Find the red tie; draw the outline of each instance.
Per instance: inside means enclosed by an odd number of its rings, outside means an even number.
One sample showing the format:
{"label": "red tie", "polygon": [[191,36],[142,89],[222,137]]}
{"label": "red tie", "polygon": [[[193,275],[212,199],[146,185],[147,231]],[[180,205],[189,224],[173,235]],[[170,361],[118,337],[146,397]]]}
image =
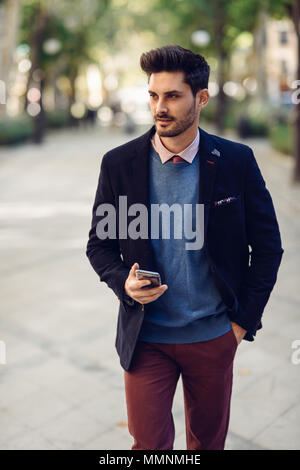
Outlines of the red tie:
{"label": "red tie", "polygon": [[177,155],[175,155],[169,160],[172,161],[174,163],[180,162],[184,162],[185,160],[181,157]]}

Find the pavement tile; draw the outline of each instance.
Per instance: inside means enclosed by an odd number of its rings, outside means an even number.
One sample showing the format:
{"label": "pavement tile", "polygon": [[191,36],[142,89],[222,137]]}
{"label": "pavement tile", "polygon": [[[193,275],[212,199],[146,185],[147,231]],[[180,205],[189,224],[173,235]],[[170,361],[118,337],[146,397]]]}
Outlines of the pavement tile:
{"label": "pavement tile", "polygon": [[292,406],[284,412],[260,433],[254,438],[254,442],[256,442],[268,449],[281,450],[299,450],[300,446],[300,431],[299,427],[300,417],[300,403]]}
{"label": "pavement tile", "polygon": [[105,433],[107,428],[100,426],[99,421],[86,413],[83,407],[77,407],[68,411],[68,412],[47,424],[39,428],[40,435],[52,443],[56,447],[63,450],[81,449],[84,445],[93,440],[100,434]]}
{"label": "pavement tile", "polygon": [[72,406],[72,404],[56,395],[46,388],[42,387],[35,391],[16,401],[9,405],[3,406],[4,410],[11,416],[12,421],[19,422],[31,429],[35,429],[44,424],[50,421],[69,410]]}
{"label": "pavement tile", "polygon": [[58,447],[57,447],[42,437],[40,436],[39,432],[35,431],[31,431],[26,434],[18,435],[16,438],[9,441],[4,445],[3,450],[58,450]]}
{"label": "pavement tile", "polygon": [[81,447],[81,449],[86,450],[131,450],[131,446],[133,445],[133,439],[130,435],[126,436],[120,433],[117,429],[113,428],[100,435],[94,439],[90,441]]}
{"label": "pavement tile", "polygon": [[240,393],[233,398],[231,409],[230,428],[232,431],[245,439],[253,440],[255,436],[282,414],[298,401],[295,391],[288,383],[283,383],[280,379],[275,377],[271,373],[260,380],[255,382],[251,386]]}

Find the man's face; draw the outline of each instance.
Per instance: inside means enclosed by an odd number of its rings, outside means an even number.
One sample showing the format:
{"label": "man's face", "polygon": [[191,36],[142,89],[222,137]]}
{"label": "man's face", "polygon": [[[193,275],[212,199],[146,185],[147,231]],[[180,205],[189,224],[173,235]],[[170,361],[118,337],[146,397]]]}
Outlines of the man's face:
{"label": "man's face", "polygon": [[192,126],[199,117],[199,98],[198,93],[194,98],[190,86],[184,82],[184,72],[161,72],[151,74],[149,84],[150,105],[154,120],[156,130],[159,136],[166,137],[174,137],[180,134]]}

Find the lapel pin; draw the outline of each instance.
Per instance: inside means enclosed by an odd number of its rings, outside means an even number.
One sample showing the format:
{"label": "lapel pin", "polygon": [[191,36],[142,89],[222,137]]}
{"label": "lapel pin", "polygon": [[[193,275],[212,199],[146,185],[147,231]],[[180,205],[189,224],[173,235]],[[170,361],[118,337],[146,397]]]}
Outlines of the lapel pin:
{"label": "lapel pin", "polygon": [[207,163],[213,164],[214,166],[215,162],[207,160],[206,159]]}
{"label": "lapel pin", "polygon": [[220,156],[220,151],[219,151],[215,148],[211,153],[214,155],[218,156],[219,158]]}

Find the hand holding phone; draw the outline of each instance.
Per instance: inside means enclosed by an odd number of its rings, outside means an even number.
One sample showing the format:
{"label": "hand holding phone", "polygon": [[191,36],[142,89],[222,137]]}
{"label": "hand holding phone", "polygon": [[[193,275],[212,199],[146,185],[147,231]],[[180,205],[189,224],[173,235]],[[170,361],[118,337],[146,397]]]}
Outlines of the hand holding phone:
{"label": "hand holding phone", "polygon": [[160,275],[158,272],[154,272],[145,270],[137,269],[135,272],[136,278],[139,280],[150,280],[152,284],[146,285],[142,288],[147,289],[154,287],[160,286],[161,284],[161,280]]}
{"label": "hand holding phone", "polygon": [[144,270],[140,270],[138,263],[134,263],[125,282],[124,289],[126,294],[138,302],[142,304],[146,304],[155,300],[163,294],[167,290],[168,286],[166,285],[161,285],[161,281],[159,273]]}

